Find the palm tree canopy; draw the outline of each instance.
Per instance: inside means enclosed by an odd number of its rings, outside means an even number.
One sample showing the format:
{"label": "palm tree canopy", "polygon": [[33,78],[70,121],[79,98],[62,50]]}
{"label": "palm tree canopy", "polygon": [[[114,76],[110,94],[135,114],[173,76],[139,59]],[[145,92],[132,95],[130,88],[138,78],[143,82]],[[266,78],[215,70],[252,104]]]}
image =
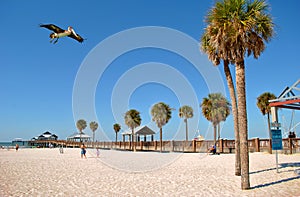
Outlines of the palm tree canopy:
{"label": "palm tree canopy", "polygon": [[276,99],[276,97],[273,93],[267,92],[266,92],[262,94],[257,98],[257,106],[260,110],[263,115],[269,114],[271,111],[271,107],[269,105],[269,100]]}
{"label": "palm tree canopy", "polygon": [[245,0],[223,0],[216,3],[216,4],[209,12],[206,18],[207,26],[204,33],[201,38],[201,50],[208,54],[209,59],[216,65],[220,64],[220,59],[228,60],[232,63],[243,61],[245,54],[249,56],[253,54],[254,58],[258,58],[265,47],[265,42],[270,41],[274,34],[272,18],[267,12],[269,7],[265,2],[265,0],[254,0],[253,2]]}
{"label": "palm tree canopy", "polygon": [[77,121],[76,125],[77,129],[81,132],[87,127],[87,124],[85,120],[81,119]]}
{"label": "palm tree canopy", "polygon": [[116,123],[116,124],[113,125],[113,128],[116,133],[120,131],[121,127],[120,125]]}
{"label": "palm tree canopy", "polygon": [[94,121],[90,122],[90,128],[93,132],[97,130],[98,128],[98,123]]}
{"label": "palm tree canopy", "polygon": [[129,128],[133,129],[139,126],[140,126],[141,122],[140,112],[136,111],[138,110],[132,109],[128,111],[127,111],[125,115],[125,123]]}
{"label": "palm tree canopy", "polygon": [[230,112],[230,104],[224,96],[220,93],[213,93],[208,95],[208,98],[203,98],[203,100],[201,104],[202,112],[202,113],[207,120],[213,123],[214,126],[221,122],[221,121],[225,121],[228,116],[229,116]]}
{"label": "palm tree canopy", "polygon": [[153,106],[151,110],[152,120],[155,121],[158,127],[161,128],[166,124],[168,123],[168,122],[171,118],[172,108],[170,108],[170,106],[162,102],[160,102],[154,105]]}
{"label": "palm tree canopy", "polygon": [[182,118],[186,119],[194,117],[193,116],[193,108],[189,106],[185,105],[179,108],[179,117]]}

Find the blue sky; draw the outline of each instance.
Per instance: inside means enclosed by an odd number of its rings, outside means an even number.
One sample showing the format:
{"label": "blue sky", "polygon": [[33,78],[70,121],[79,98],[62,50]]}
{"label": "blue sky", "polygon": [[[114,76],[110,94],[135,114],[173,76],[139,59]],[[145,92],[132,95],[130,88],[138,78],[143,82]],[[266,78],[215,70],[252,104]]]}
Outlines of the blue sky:
{"label": "blue sky", "polygon": [[[127,31],[132,32],[137,28],[162,27],[189,38],[197,43],[205,28],[204,17],[215,2],[210,0],[192,1],[141,1],[137,0],[123,1],[51,1],[46,4],[40,1],[0,1],[1,46],[0,51],[0,86],[1,108],[0,141],[9,141],[18,137],[29,139],[48,130],[58,135],[59,139],[64,139],[76,131],[75,121],[79,118],[99,122],[100,127],[96,132],[96,140],[107,140],[114,139],[113,124],[117,122],[121,124],[123,129],[127,129],[122,118],[127,109],[134,108],[141,112],[142,122],[157,131],[155,124],[151,123],[150,107],[157,102],[162,101],[174,108],[172,120],[164,127],[164,139],[184,139],[183,121],[178,118],[178,108],[184,104],[192,105],[195,111],[200,111],[199,104],[210,92],[209,86],[216,88],[213,83],[207,84],[207,80],[216,80],[225,84],[225,95],[229,99],[222,66],[214,67],[205,59],[200,64],[213,74],[204,76],[183,54],[157,47],[139,46],[132,51],[116,52],[130,42],[123,33]],[[249,137],[267,137],[266,120],[256,106],[256,98],[262,93],[268,91],[278,96],[286,86],[290,86],[299,78],[298,47],[300,40],[297,34],[300,30],[298,23],[300,16],[298,9],[300,4],[298,0],[290,0],[288,4],[278,1],[269,1],[271,8],[270,12],[274,19],[276,34],[257,61],[251,57],[245,59],[246,69],[246,84]],[[99,79],[94,85],[96,91],[87,93],[93,96],[94,102],[77,104],[84,106],[86,104],[94,107],[95,116],[77,109],[76,99],[82,102],[90,102],[84,92],[78,98],[76,81],[89,87],[90,75],[80,80],[79,75],[94,53],[97,58],[91,67],[97,69],[106,66],[101,75],[94,73]],[[56,45],[49,43],[50,30],[39,28],[40,23],[52,23],[64,28],[72,26],[76,32],[86,39],[82,44],[68,38],[61,38]],[[196,120],[191,120],[195,125],[190,126],[190,139],[196,135],[197,130],[207,138],[211,138],[211,126],[199,113]],[[222,138],[233,138],[233,125],[231,115],[223,125]],[[156,38],[164,45],[172,37],[161,33],[157,35],[148,34],[149,40]],[[291,112],[288,110],[281,110],[279,114],[282,122],[289,126]],[[110,64],[104,65],[105,57],[117,52],[116,56]],[[189,48],[180,40],[173,41],[174,47]],[[190,53],[199,53],[200,58],[208,58],[198,50],[188,48]],[[109,40],[120,34],[120,42],[111,44]],[[137,35],[133,38],[138,42],[142,42],[146,35]],[[107,52],[97,52],[99,47],[105,50],[104,41],[108,43]],[[299,122],[299,112],[295,112],[295,122]],[[135,84],[135,80],[139,81],[133,89],[129,89],[129,85]],[[190,98],[197,104],[186,103]],[[92,134],[88,127],[84,132]],[[187,98],[181,95],[185,93]]]}

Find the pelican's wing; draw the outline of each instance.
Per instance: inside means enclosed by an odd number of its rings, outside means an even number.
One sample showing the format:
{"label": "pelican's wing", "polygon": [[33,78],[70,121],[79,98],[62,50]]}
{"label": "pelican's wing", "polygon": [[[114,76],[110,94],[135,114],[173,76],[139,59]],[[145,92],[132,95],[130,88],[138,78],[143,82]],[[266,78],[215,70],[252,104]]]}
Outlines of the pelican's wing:
{"label": "pelican's wing", "polygon": [[[73,33],[68,36],[69,37],[70,37],[76,40],[81,43],[85,40],[78,34],[74,35]],[[77,35],[77,36],[76,37],[76,35]]]}
{"label": "pelican's wing", "polygon": [[57,26],[53,24],[41,24],[40,27],[43,27],[53,31],[56,33],[62,33],[66,30],[64,30]]}

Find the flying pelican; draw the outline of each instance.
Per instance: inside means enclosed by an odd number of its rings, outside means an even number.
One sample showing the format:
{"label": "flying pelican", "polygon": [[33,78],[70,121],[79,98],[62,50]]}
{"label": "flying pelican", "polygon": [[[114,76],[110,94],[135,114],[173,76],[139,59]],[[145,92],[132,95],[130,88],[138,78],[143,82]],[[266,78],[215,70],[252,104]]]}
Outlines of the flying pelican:
{"label": "flying pelican", "polygon": [[79,35],[79,33],[78,35],[70,25],[67,30],[62,29],[59,27],[53,24],[41,24],[40,27],[43,27],[48,29],[54,32],[50,34],[51,41],[50,39],[51,44],[53,40],[56,39],[53,44],[55,44],[58,40],[59,38],[68,36],[69,37],[74,39],[81,43],[85,40]]}

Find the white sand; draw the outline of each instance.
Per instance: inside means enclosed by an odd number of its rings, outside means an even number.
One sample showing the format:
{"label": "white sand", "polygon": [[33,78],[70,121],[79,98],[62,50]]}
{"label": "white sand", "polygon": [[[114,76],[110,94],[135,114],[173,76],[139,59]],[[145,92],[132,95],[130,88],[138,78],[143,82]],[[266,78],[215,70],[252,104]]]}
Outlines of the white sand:
{"label": "white sand", "polygon": [[240,190],[240,177],[234,176],[234,154],[209,155],[196,153],[181,154],[177,153],[131,152],[108,150],[101,150],[100,157],[96,158],[96,150],[87,149],[87,159],[80,159],[80,149],[73,149],[64,149],[64,154],[60,154],[58,149],[21,149],[17,152],[13,150],[0,150],[0,196],[99,196],[265,196],[300,196],[300,175],[298,174],[300,167],[300,154],[290,155],[279,155],[280,173],[276,173],[275,155],[263,153],[250,153],[251,189],[246,191]]}

